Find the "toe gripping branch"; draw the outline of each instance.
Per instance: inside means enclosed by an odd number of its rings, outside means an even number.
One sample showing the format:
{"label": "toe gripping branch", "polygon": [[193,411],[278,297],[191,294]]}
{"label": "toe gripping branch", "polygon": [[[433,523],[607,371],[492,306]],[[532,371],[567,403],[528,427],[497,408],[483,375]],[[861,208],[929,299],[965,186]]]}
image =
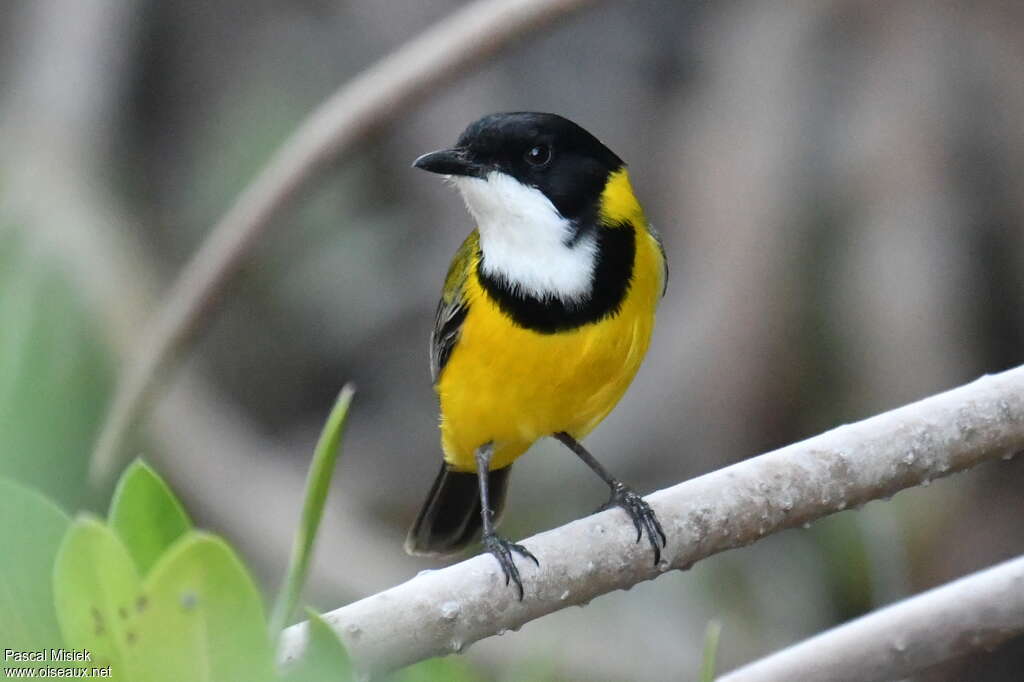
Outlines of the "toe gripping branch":
{"label": "toe gripping branch", "polygon": [[640,542],[645,532],[654,553],[654,566],[661,561],[661,549],[667,545],[667,539],[662,527],[653,510],[645,500],[637,493],[624,484],[616,480],[610,484],[611,492],[608,502],[600,508],[599,512],[614,507],[621,507],[630,517],[637,532],[636,543]]}
{"label": "toe gripping branch", "polygon": [[539,568],[539,561],[532,553],[523,546],[500,537],[494,534],[484,536],[483,541],[484,549],[493,555],[501,567],[505,577],[505,586],[514,583],[520,602],[524,597],[524,591],[519,571],[515,564],[513,552],[533,561]]}
{"label": "toe gripping branch", "polygon": [[666,536],[653,510],[641,496],[617,479],[595,459],[585,447],[567,432],[558,432],[552,436],[570,449],[609,486],[611,493],[608,502],[598,510],[602,511],[614,507],[619,507],[625,510],[632,520],[637,532],[636,543],[640,542],[644,533],[646,533],[654,554],[654,566],[659,564],[661,557],[661,551],[667,544]]}

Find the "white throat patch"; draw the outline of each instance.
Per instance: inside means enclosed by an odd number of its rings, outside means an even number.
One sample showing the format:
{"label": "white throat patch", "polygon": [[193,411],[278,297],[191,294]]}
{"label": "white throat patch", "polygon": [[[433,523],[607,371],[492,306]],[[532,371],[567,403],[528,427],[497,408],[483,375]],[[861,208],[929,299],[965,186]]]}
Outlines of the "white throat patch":
{"label": "white throat patch", "polygon": [[571,246],[565,246],[574,233],[573,225],[562,216],[551,202],[540,190],[525,185],[505,173],[491,172],[484,179],[453,175],[452,180],[460,191],[470,212],[478,224],[481,251],[484,255],[483,268],[489,275],[503,279],[523,292],[539,299],[557,298],[567,303],[581,300],[590,294],[597,253],[597,246],[594,234],[584,235]]}

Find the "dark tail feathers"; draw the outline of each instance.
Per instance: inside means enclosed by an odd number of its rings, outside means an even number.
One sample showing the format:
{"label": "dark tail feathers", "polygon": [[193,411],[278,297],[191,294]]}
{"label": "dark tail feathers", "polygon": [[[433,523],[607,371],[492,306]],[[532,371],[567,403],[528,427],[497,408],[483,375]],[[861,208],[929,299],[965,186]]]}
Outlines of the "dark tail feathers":
{"label": "dark tail feathers", "polygon": [[[406,552],[415,555],[443,555],[457,552],[473,541],[480,531],[482,525],[480,496],[476,473],[451,470],[447,464],[443,465],[415,522],[410,530],[405,543]],[[500,517],[505,503],[510,467],[488,472],[488,491],[495,522]]]}

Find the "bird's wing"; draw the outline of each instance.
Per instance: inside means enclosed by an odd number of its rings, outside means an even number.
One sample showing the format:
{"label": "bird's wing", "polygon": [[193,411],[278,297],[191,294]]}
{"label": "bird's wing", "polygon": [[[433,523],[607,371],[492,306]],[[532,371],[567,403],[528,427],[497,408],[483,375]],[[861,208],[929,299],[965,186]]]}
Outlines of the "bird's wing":
{"label": "bird's wing", "polygon": [[468,304],[465,298],[465,288],[479,250],[479,234],[474,230],[461,245],[452,262],[446,277],[441,299],[438,304],[430,348],[430,362],[432,381],[436,384],[458,340],[461,327],[468,311]]}

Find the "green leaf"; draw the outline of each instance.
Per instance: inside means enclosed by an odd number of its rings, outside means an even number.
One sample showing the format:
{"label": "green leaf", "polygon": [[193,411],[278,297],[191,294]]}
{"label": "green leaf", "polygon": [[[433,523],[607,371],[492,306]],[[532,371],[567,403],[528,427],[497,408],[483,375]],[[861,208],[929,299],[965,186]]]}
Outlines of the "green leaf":
{"label": "green leaf", "polygon": [[341,391],[324,427],[316,447],[307,480],[303,509],[298,532],[292,550],[289,566],[270,621],[270,631],[275,637],[286,625],[298,602],[308,574],[309,564],[318,529],[322,516],[349,409],[355,388],[347,384]]}
{"label": "green leaf", "polygon": [[95,666],[111,666],[113,678],[129,682],[223,682],[227,681],[268,682],[273,679],[273,658],[260,597],[251,579],[231,549],[221,539],[191,530],[158,559],[146,581],[141,580],[127,548],[109,527],[90,517],[74,521],[57,554],[54,587],[59,623],[68,647],[89,649]]}
{"label": "green leaf", "polygon": [[108,516],[109,524],[125,545],[134,560],[141,575],[146,575],[164,552],[177,540],[193,527],[182,506],[166,484],[151,467],[141,460],[136,460],[125,471],[120,478],[112,500]]}
{"label": "green leaf", "polygon": [[273,653],[265,625],[265,617],[260,596],[251,578],[231,548],[222,539],[192,530],[177,543],[156,563],[144,584],[146,607],[139,633],[140,651],[144,653],[143,666],[137,679],[141,682],[222,682],[231,681],[262,682],[274,679]]}
{"label": "green leaf", "polygon": [[84,517],[75,520],[66,534],[57,554],[54,571],[54,594],[58,620],[67,647],[85,649],[92,653],[93,665],[101,666],[111,665],[113,679],[129,681],[142,680],[139,651],[139,616],[145,605],[139,576],[128,552],[117,536],[105,525],[94,518]]}
{"label": "green leaf", "polygon": [[52,575],[54,562],[63,538],[70,524],[70,519],[62,510],[40,494],[11,481],[0,479],[0,542],[3,548],[0,552],[0,647],[20,651],[59,647],[62,640],[55,612]]}
{"label": "green leaf", "polygon": [[314,611],[307,609],[308,623],[308,642],[302,657],[286,672],[284,679],[288,682],[339,682],[352,679],[350,659],[342,643],[324,619]]}
{"label": "green leaf", "polygon": [[715,675],[716,659],[721,629],[721,624],[716,620],[709,621],[706,629],[702,664],[700,678],[700,682],[713,682]]}

